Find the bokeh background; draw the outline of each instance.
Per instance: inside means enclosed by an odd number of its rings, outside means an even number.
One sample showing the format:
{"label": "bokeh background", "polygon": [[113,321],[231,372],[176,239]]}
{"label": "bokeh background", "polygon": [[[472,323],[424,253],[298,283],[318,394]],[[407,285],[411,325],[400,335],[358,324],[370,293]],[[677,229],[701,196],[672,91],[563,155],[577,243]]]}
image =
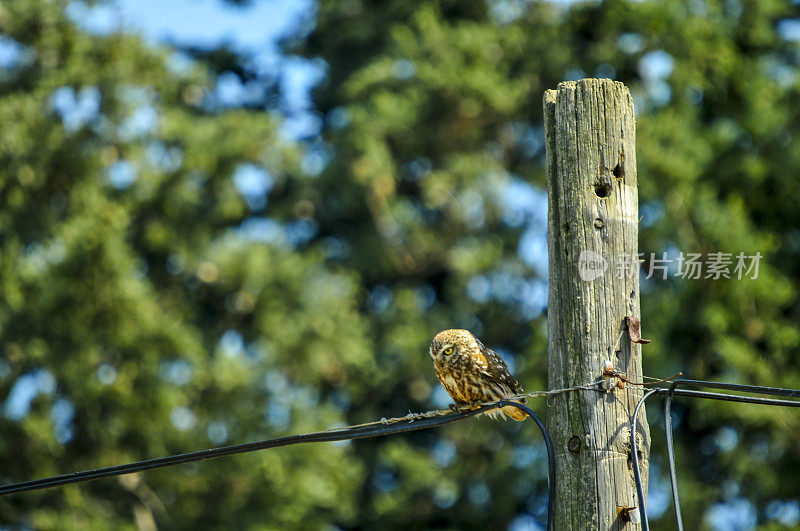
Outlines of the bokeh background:
{"label": "bokeh background", "polygon": [[[426,348],[435,331],[451,327],[467,327],[502,354],[528,391],[546,388],[546,209],[541,102],[543,91],[569,79],[605,76],[625,82],[632,92],[637,110],[642,253],[762,253],[758,279],[642,279],[645,373],[800,388],[800,76],[800,6],[785,0],[735,0],[559,2],[518,0],[121,0],[117,1],[11,0],[0,5],[0,480],[5,483],[187,451],[351,424],[446,406],[449,400],[435,381]],[[545,452],[534,424],[476,419],[436,430],[347,443],[290,447],[61,488],[0,498],[2,529],[255,529],[442,528],[543,529],[546,499]],[[744,405],[679,401],[674,418],[684,518],[689,529],[786,529],[800,526],[800,418],[795,412]],[[654,527],[673,528],[659,407],[650,407],[653,442],[649,510]]]}

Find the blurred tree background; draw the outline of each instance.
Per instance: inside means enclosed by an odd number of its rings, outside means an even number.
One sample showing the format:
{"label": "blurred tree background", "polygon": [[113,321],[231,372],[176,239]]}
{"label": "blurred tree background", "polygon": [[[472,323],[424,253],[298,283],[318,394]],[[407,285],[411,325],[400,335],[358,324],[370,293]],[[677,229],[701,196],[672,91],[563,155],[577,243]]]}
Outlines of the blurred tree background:
{"label": "blurred tree background", "polygon": [[[644,279],[642,287],[646,374],[667,375],[681,369],[691,377],[800,388],[800,137],[800,9],[794,3],[774,0],[609,1],[560,3],[519,0],[323,0],[282,44],[283,53],[321,65],[325,74],[313,92],[312,127],[290,138],[283,134],[285,101],[279,73],[264,75],[251,58],[223,45],[213,48],[155,46],[131,31],[91,32],[74,14],[104,6],[104,1],[14,0],[0,4],[0,348],[0,434],[0,482],[5,483],[181,452],[333,427],[440,407],[450,402],[434,379],[426,348],[435,331],[466,327],[502,353],[528,391],[546,388],[546,210],[541,103],[543,91],[568,78],[611,77],[629,85],[637,107],[642,252],[675,258],[679,252],[762,254],[758,279]],[[437,430],[355,442],[285,448],[61,488],[0,498],[0,524],[9,529],[159,528],[171,529],[439,527],[537,529],[545,522],[545,451],[533,424],[476,419]],[[800,525],[800,420],[795,412],[739,405],[679,401],[676,440],[685,523],[691,529],[778,529]],[[671,528],[659,409],[650,407],[654,443],[649,513],[655,526]],[[236,86],[240,97],[231,99],[223,87]]]}

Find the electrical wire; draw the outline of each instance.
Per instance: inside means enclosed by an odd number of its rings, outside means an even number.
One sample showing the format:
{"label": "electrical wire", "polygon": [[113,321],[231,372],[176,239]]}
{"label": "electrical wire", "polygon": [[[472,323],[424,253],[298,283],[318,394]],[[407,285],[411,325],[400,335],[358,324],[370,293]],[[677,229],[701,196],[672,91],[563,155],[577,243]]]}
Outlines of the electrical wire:
{"label": "electrical wire", "polygon": [[[766,405],[792,407],[800,407],[800,401],[762,398],[728,394],[689,390],[676,390],[673,394],[677,396],[696,398],[710,399],[720,401],[727,401],[743,403],[749,403],[759,405]],[[659,395],[666,395],[668,392],[668,388],[658,388],[657,390]]]}
{"label": "electrical wire", "polygon": [[[671,417],[671,405],[673,396],[678,386],[683,386],[730,390],[755,394],[800,398],[800,390],[728,383],[686,379],[679,379],[672,382],[666,393],[664,409],[666,437],[669,469],[674,508],[679,531],[684,530],[677,485],[674,457],[674,448]],[[754,397],[741,397],[734,395],[726,395],[725,400],[743,402],[763,404],[764,399],[756,401]],[[800,407],[800,402],[795,402],[782,400],[780,404],[773,400],[773,405],[777,405],[793,407]],[[716,393],[706,393],[710,395]]]}
{"label": "electrical wire", "polygon": [[675,513],[678,531],[684,531],[681,511],[679,501],[677,486],[677,481],[675,477],[674,464],[674,455],[673,438],[671,417],[671,413],[670,409],[672,397],[677,386],[681,382],[673,382],[670,386],[665,403],[665,435],[667,443],[667,449],[671,486]]}
{"label": "electrical wire", "polygon": [[299,435],[295,435],[260,441],[216,448],[84,471],[0,486],[0,496],[22,492],[42,489],[172,466],[180,464],[266,449],[303,443],[324,442],[359,439],[436,427],[462,420],[499,407],[513,406],[525,412],[536,423],[544,438],[548,459],[548,504],[547,531],[553,531],[553,504],[555,489],[555,464],[552,440],[543,422],[535,412],[523,404],[507,400],[503,400],[489,405],[484,405],[476,409],[458,412],[435,411],[424,413],[413,413],[401,418],[377,421],[365,424]]}
{"label": "electrical wire", "polygon": [[492,408],[487,405],[478,409],[465,411],[435,418],[425,418],[421,420],[411,419],[388,425],[382,424],[341,428],[306,434],[289,436],[198,451],[114,466],[78,472],[18,483],[0,486],[0,496],[19,492],[35,490],[160,468],[202,460],[212,459],[231,455],[296,444],[357,439],[417,430],[445,425],[476,415]]}
{"label": "electrical wire", "polygon": [[633,463],[633,468],[637,495],[639,506],[639,513],[641,518],[643,531],[649,531],[649,525],[647,517],[646,504],[640,473],[638,453],[637,434],[636,421],[639,410],[647,398],[659,392],[660,389],[652,389],[647,392],[638,402],[634,410],[630,423],[631,445],[631,452]]}
{"label": "electrical wire", "polygon": [[669,388],[656,388],[645,394],[638,402],[631,418],[631,443],[634,472],[638,502],[641,508],[642,526],[643,531],[649,531],[649,525],[646,510],[646,503],[638,463],[635,422],[639,411],[646,400],[654,395],[665,395],[665,429],[672,494],[677,523],[677,527],[680,531],[684,530],[678,492],[677,481],[675,469],[674,448],[671,419],[671,402],[673,396],[682,396],[690,398],[696,398],[785,407],[800,407],[800,401],[776,399],[702,391],[677,389],[680,385],[688,386],[730,390],[749,393],[800,398],[800,390],[781,388],[737,384],[686,379],[680,379],[674,381]]}
{"label": "electrical wire", "polygon": [[[0,486],[0,496],[116,476],[231,455],[296,444],[360,439],[442,426],[501,407],[513,406],[525,412],[537,425],[544,439],[547,452],[548,503],[547,530],[553,531],[556,482],[554,450],[551,437],[543,422],[535,412],[523,404],[506,399],[470,410],[453,412],[445,410],[414,413],[401,417],[300,435],[295,435],[187,453],[67,474]],[[786,407],[800,407],[800,400],[786,400],[693,390],[678,389],[679,386],[720,389],[757,394],[800,398],[800,390],[685,379],[677,379],[668,388],[660,387],[649,390],[638,402],[630,420],[631,448],[636,488],[643,531],[649,531],[644,491],[639,468],[636,421],[640,410],[646,400],[655,395],[665,395],[665,428],[671,485],[678,529],[683,531],[683,525],[678,494],[671,419],[671,404],[673,396]],[[600,391],[593,384],[530,394],[524,396],[548,396],[564,392],[581,390]]]}
{"label": "electrical wire", "polygon": [[552,441],[549,432],[543,422],[537,414],[529,408],[521,403],[505,400],[501,400],[496,404],[506,406],[513,406],[527,413],[532,420],[536,423],[540,430],[544,439],[547,453],[548,471],[548,502],[547,531],[554,531],[554,511],[555,489],[555,459]]}

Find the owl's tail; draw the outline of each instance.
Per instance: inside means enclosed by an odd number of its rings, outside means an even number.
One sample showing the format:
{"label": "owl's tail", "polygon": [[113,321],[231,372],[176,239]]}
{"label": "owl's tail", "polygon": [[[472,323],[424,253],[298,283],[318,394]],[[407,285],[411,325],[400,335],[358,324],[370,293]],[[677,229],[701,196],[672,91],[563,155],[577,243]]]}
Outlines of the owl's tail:
{"label": "owl's tail", "polygon": [[527,418],[528,414],[522,410],[516,407],[512,406],[506,406],[502,408],[502,411],[512,419],[518,421],[523,421]]}

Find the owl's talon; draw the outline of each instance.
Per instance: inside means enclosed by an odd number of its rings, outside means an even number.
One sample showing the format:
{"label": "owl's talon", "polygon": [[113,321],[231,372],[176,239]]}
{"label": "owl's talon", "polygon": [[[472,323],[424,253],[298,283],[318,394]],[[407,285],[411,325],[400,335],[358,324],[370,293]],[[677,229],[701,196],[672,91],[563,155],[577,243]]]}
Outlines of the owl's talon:
{"label": "owl's talon", "polygon": [[456,404],[450,404],[449,409],[457,413],[460,413],[481,408],[483,402],[480,400],[475,400],[473,401]]}
{"label": "owl's talon", "polygon": [[451,404],[449,405],[449,409],[457,413],[462,413],[471,409],[471,404],[467,403],[463,403],[465,404]]}

